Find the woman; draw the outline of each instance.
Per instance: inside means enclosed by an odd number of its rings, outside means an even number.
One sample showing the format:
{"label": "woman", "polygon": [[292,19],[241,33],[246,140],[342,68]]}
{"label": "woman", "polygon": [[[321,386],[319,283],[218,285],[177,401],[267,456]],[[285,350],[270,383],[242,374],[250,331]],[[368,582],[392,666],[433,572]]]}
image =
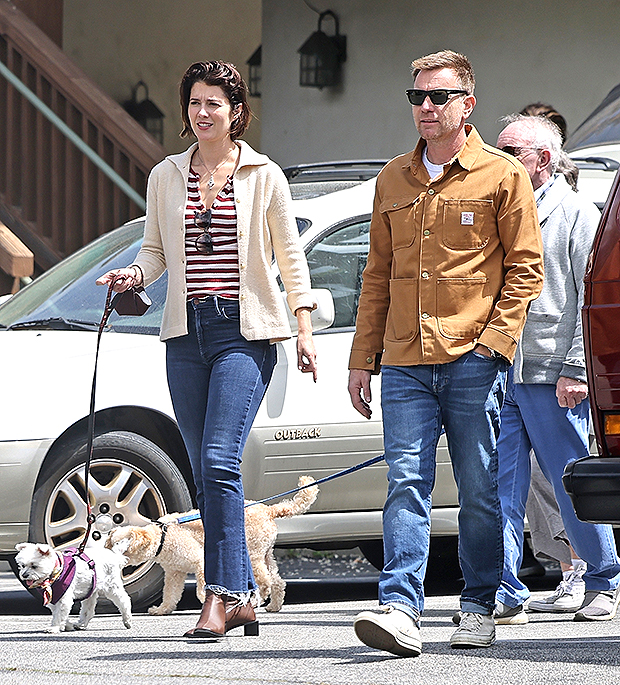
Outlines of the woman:
{"label": "woman", "polygon": [[154,282],[167,268],[169,281],[160,337],[166,342],[168,381],[175,413],[188,452],[195,482],[197,500],[205,530],[205,600],[197,626],[185,634],[190,637],[221,637],[234,627],[244,625],[246,634],[257,634],[258,628],[251,600],[256,587],[246,547],[240,462],[246,439],[271,377],[276,360],[275,342],[292,336],[279,288],[271,272],[271,258],[275,255],[290,307],[298,319],[297,353],[299,370],[317,375],[310,316],[313,304],[308,270],[291,207],[289,187],[279,166],[240,140],[251,118],[246,85],[233,64],[216,61],[191,64],[180,84],[182,136],[194,135],[197,141],[184,153],[167,157],[150,173],[147,192],[147,211],[144,241],[133,265],[106,273],[96,283],[113,283],[116,291]]}

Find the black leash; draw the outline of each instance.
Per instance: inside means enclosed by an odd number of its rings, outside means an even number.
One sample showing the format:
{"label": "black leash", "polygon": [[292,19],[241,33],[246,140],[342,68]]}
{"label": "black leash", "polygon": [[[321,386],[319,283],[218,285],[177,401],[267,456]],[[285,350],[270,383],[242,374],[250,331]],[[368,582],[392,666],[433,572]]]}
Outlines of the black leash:
{"label": "black leash", "polygon": [[[327,482],[340,477],[347,475],[384,460],[384,455],[380,455],[376,457],[331,475],[323,478],[276,495],[271,496],[258,501],[253,501],[246,504],[243,508],[247,508],[257,504],[262,504],[281,497],[296,493],[304,489]],[[178,524],[200,519],[200,514],[196,513],[179,517],[176,521]]]}
{"label": "black leash", "polygon": [[105,303],[104,311],[99,325],[97,339],[95,360],[93,377],[91,389],[90,408],[88,420],[88,432],[87,453],[85,465],[85,474],[84,478],[85,498],[87,510],[87,528],[83,539],[78,548],[80,554],[83,552],[88,540],[92,526],[95,520],[95,516],[92,512],[89,495],[89,480],[90,464],[92,459],[95,428],[95,403],[97,371],[100,343],[103,331],[113,309],[112,302],[113,287],[117,279],[114,279],[109,285]]}

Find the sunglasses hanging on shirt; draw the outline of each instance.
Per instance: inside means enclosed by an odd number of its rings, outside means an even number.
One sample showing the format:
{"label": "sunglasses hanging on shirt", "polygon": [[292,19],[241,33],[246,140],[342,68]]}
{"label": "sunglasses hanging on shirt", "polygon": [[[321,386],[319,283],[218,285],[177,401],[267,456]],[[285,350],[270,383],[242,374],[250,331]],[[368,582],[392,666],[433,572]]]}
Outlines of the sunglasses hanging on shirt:
{"label": "sunglasses hanging on shirt", "polygon": [[212,237],[210,233],[212,216],[210,208],[203,212],[194,211],[194,223],[196,227],[202,229],[203,233],[195,240],[195,247],[197,251],[203,254],[213,254],[214,250],[214,246]]}

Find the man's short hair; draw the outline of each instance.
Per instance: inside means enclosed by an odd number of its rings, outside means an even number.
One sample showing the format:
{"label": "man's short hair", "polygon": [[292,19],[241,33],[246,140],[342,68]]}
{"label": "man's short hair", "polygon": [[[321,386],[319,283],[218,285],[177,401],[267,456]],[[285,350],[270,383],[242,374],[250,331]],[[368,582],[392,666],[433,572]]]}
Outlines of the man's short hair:
{"label": "man's short hair", "polygon": [[471,63],[467,57],[459,53],[449,50],[445,50],[415,59],[411,65],[412,75],[414,82],[418,74],[422,71],[426,71],[447,68],[454,70],[463,90],[466,90],[469,95],[473,95],[475,87],[475,76]]}
{"label": "man's short hair", "polygon": [[550,162],[551,173],[555,173],[558,169],[562,156],[562,137],[560,129],[555,123],[545,116],[534,116],[518,114],[514,114],[501,120],[507,125],[514,123],[519,123],[527,129],[531,136],[527,143],[537,149],[548,149],[551,157]]}

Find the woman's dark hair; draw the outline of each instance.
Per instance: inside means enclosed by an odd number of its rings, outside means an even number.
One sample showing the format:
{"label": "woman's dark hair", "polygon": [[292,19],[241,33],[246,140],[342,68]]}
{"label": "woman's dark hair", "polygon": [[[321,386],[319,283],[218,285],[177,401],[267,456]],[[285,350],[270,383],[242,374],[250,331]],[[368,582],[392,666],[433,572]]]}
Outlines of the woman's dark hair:
{"label": "woman's dark hair", "polygon": [[243,135],[247,129],[252,117],[252,112],[247,101],[248,91],[247,85],[233,64],[217,60],[206,62],[198,62],[191,65],[184,74],[180,84],[180,94],[181,114],[183,126],[180,136],[187,137],[193,133],[188,116],[188,108],[192,86],[198,81],[212,86],[219,86],[224,92],[234,112],[230,130],[231,139],[235,140]]}
{"label": "woman's dark hair", "polygon": [[550,105],[543,103],[537,102],[528,105],[521,110],[520,114],[528,116],[539,116],[544,117],[552,121],[559,128],[562,139],[562,144],[565,143],[567,136],[567,123],[564,117],[560,114]]}

